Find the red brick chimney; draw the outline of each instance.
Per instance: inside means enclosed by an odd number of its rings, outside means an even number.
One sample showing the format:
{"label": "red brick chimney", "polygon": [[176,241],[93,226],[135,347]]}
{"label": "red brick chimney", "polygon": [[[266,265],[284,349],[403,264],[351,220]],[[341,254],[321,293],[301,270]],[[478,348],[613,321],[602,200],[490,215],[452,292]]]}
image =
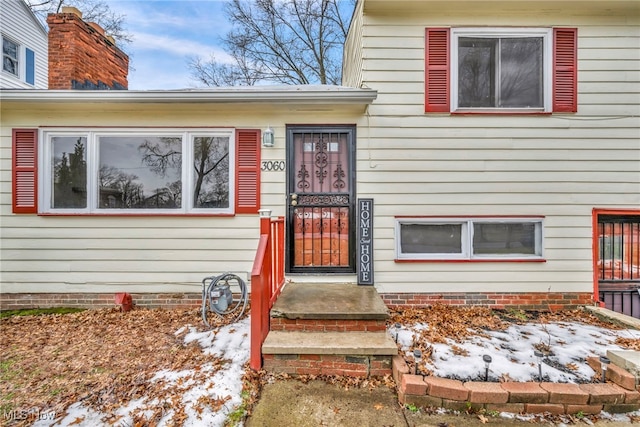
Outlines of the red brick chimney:
{"label": "red brick chimney", "polygon": [[129,84],[127,80],[129,60],[128,56],[117,47],[112,37],[105,36],[103,29],[97,23],[87,23],[82,20],[82,14],[78,9],[71,7],[62,7],[62,13],[48,15],[47,20],[49,31],[48,41],[49,89],[83,89],[104,90],[127,89]]}

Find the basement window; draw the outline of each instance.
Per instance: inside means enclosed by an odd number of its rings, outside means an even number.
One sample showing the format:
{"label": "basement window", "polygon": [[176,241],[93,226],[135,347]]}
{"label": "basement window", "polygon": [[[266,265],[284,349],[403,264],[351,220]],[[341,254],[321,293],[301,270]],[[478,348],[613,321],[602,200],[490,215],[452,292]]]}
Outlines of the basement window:
{"label": "basement window", "polygon": [[495,218],[397,218],[396,223],[396,257],[400,260],[542,260],[542,218]]}

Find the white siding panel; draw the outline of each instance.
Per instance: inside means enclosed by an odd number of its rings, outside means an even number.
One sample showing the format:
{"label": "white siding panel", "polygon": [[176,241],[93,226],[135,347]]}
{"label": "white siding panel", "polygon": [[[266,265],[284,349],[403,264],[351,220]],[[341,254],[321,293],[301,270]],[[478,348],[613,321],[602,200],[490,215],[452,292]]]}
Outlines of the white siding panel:
{"label": "white siding panel", "polygon": [[[626,10],[606,9],[605,2],[555,2],[553,9],[537,9],[536,2],[517,2],[504,11],[491,2],[476,6],[466,2],[464,11],[452,2],[439,2],[439,8],[426,8],[417,2],[410,8],[394,8],[391,2],[379,2],[389,9],[379,13],[375,8],[355,14],[345,52],[344,84],[352,86],[363,84],[378,91],[378,98],[364,116],[290,110],[264,111],[263,106],[217,107],[202,105],[103,105],[99,111],[78,106],[47,107],[17,106],[11,111],[4,109],[0,137],[0,213],[2,245],[2,292],[199,291],[202,277],[229,270],[244,275],[251,267],[258,237],[258,216],[194,218],[184,217],[42,217],[11,214],[10,128],[40,125],[145,126],[225,126],[263,128],[270,123],[276,133],[276,147],[262,151],[263,160],[285,160],[285,123],[358,123],[357,196],[375,199],[375,241],[374,250],[376,287],[385,292],[484,292],[488,291],[555,292],[588,292],[592,290],[592,208],[640,208],[640,91],[639,16]],[[424,29],[428,26],[459,26],[578,26],[579,113],[538,116],[424,114]],[[544,263],[466,262],[396,263],[395,216],[544,215]],[[284,215],[285,172],[263,172],[262,203],[276,215]]]}
{"label": "white siding panel", "polygon": [[[20,65],[20,74],[19,78],[0,69],[0,88],[27,88],[46,89],[48,85],[48,43],[46,31],[27,8],[22,0],[2,0],[0,11],[0,31],[3,37],[7,37],[20,45],[19,59]],[[24,53],[26,47],[34,51],[35,67],[35,82],[33,86],[25,82]]]}
{"label": "white siding panel", "polygon": [[[499,9],[498,3],[464,4],[464,11],[458,2],[415,5],[403,2],[404,8],[380,2],[365,10],[365,85],[378,90],[378,98],[369,109],[368,133],[360,147],[358,159],[358,195],[375,199],[375,268],[376,286],[385,292],[508,291],[537,292],[557,291],[588,292],[592,289],[592,208],[640,208],[640,37],[640,16],[628,9],[609,9],[599,2],[554,3],[554,10],[539,8],[537,2],[510,3],[508,11]],[[578,113],[546,116],[520,116],[424,114],[424,34],[426,26],[489,26],[578,27]],[[395,216],[544,215],[544,263],[395,263]]]}
{"label": "white siding panel", "polygon": [[[265,128],[268,124],[275,130],[275,147],[262,150],[262,160],[285,160],[285,123],[357,123],[361,112],[298,112],[287,106],[270,108],[251,106],[240,108],[227,105],[198,104],[194,105],[149,104],[133,106],[128,104],[54,105],[44,103],[38,106],[13,103],[10,108],[2,103],[0,137],[0,236],[2,242],[0,250],[2,292],[200,292],[203,277],[230,271],[247,277],[252,267],[259,238],[259,215],[213,216],[205,217],[183,216],[54,216],[16,215],[11,213],[11,129],[19,127],[58,126],[208,127]],[[285,171],[262,171],[262,207],[271,209],[274,215],[284,215]]]}
{"label": "white siding panel", "polygon": [[349,32],[343,50],[343,63],[342,84],[346,86],[355,87],[360,87],[362,82],[363,58],[362,37],[363,39],[363,19],[362,10],[363,6],[362,2],[358,2],[354,11],[350,25]]}

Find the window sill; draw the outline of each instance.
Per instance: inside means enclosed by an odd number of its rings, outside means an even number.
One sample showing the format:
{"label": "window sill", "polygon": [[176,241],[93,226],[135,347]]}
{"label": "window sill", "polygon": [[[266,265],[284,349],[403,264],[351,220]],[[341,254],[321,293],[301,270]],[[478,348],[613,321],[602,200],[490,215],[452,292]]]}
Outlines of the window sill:
{"label": "window sill", "polygon": [[395,259],[394,263],[546,263],[546,259],[542,258],[475,258],[471,259]]}
{"label": "window sill", "polygon": [[234,213],[64,213],[42,212],[37,214],[38,216],[67,217],[145,217],[143,218],[152,217],[229,217],[233,217],[237,215]]}
{"label": "window sill", "polygon": [[539,110],[514,110],[506,109],[484,110],[471,110],[459,109],[450,113],[452,115],[498,115],[502,116],[505,115],[512,115],[519,116],[523,115],[532,116],[548,116],[552,115],[552,112]]}

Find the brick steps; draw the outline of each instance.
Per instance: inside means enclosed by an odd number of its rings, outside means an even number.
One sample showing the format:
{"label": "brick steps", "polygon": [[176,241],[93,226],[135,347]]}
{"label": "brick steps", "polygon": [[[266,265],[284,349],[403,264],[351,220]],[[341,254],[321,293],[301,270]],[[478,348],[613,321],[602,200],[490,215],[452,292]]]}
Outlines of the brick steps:
{"label": "brick steps", "polygon": [[305,283],[288,283],[271,310],[270,331],[262,346],[263,361],[265,370],[276,373],[284,373],[292,375],[339,375],[359,377],[381,376],[391,374],[391,358],[398,354],[397,346],[386,330],[387,309],[375,288],[358,286],[352,284]]}

